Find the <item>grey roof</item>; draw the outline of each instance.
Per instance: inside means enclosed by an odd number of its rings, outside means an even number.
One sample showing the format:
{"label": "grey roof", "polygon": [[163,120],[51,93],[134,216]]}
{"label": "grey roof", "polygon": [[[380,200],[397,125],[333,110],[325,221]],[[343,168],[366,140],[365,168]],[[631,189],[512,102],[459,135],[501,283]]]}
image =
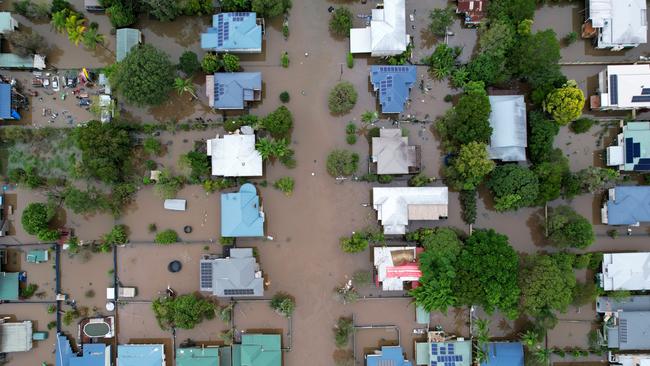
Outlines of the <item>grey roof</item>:
{"label": "grey roof", "polygon": [[611,348],[618,348],[621,350],[650,350],[650,311],[638,311],[636,312],[619,312],[618,325],[614,326],[608,327],[607,331],[608,339],[608,346]]}
{"label": "grey roof", "polygon": [[491,107],[491,112],[489,117],[489,121],[492,131],[488,152],[491,159],[506,161],[526,161],[527,136],[526,127],[526,105],[523,95],[500,95],[498,96],[489,96]]}
{"label": "grey roof", "polygon": [[261,72],[233,72],[229,73],[214,73],[214,107],[218,109],[243,109],[246,101],[255,101],[254,92],[256,90],[261,91],[262,87]]}
{"label": "grey roof", "polygon": [[598,313],[624,311],[650,311],[650,295],[640,295],[638,296],[632,296],[619,300],[614,299],[606,296],[599,296],[596,301],[596,309]]}
{"label": "grey roof", "polygon": [[377,174],[408,174],[410,166],[416,166],[416,150],[415,146],[408,146],[408,137],[402,137],[402,130],[398,128],[396,129],[381,129],[379,137],[372,137],[372,161],[377,163]]}
{"label": "grey roof", "polygon": [[614,195],[609,197],[607,204],[607,221],[609,225],[636,225],[640,223],[650,222],[650,186],[618,186],[614,188]]}
{"label": "grey roof", "polygon": [[3,353],[29,351],[32,347],[32,321],[21,321],[23,322],[4,323],[0,325],[0,352]]}
{"label": "grey roof", "polygon": [[[230,250],[230,257],[226,258],[217,258],[209,260],[202,260],[202,263],[211,262],[212,266],[208,269],[206,265],[201,265],[201,277],[207,276],[211,271],[212,283],[212,289],[213,295],[220,297],[240,297],[263,296],[264,287],[264,280],[262,276],[257,276],[259,268],[251,248],[234,248]],[[209,290],[205,286],[201,285],[202,290]]]}
{"label": "grey roof", "polygon": [[139,44],[141,40],[141,33],[138,29],[128,28],[121,28],[116,31],[116,60],[119,62],[123,60],[133,47]]}

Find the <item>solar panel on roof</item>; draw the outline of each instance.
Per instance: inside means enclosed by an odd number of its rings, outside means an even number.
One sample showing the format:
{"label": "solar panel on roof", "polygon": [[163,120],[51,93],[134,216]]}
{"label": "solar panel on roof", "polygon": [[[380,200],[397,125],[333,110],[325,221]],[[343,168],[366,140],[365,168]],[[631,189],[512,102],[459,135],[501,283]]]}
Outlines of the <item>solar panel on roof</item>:
{"label": "solar panel on roof", "polygon": [[644,95],[650,95],[650,88],[642,88],[642,90],[641,94]]}
{"label": "solar panel on roof", "polygon": [[646,102],[650,102],[650,95],[642,95],[640,96],[633,96],[632,101],[634,103]]}
{"label": "solar panel on roof", "polygon": [[633,145],[633,138],[626,138],[625,141],[625,149],[626,163],[633,163],[634,148]]}
{"label": "solar panel on roof", "polygon": [[204,263],[200,263],[200,287],[203,288],[211,288],[212,286],[212,263],[206,262],[202,262]]}
{"label": "solar panel on roof", "polygon": [[634,148],[634,155],[633,155],[635,158],[640,157],[641,153],[641,144],[639,143],[635,143],[633,144]]}
{"label": "solar panel on roof", "polygon": [[229,296],[246,295],[252,295],[254,294],[254,290],[252,289],[225,289],[224,292],[224,294]]}
{"label": "solar panel on roof", "polygon": [[610,75],[610,88],[609,86],[610,92],[610,104],[615,105],[619,104],[618,103],[618,80],[617,75]]}

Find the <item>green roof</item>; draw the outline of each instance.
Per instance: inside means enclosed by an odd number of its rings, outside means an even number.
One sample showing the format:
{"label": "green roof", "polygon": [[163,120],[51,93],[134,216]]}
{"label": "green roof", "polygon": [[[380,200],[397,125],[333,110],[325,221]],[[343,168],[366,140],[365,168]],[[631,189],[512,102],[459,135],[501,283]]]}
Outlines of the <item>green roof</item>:
{"label": "green roof", "polygon": [[205,348],[196,347],[194,348],[178,348],[176,354],[176,366],[219,366],[220,361],[219,356],[219,347],[203,347]]}
{"label": "green roof", "polygon": [[26,57],[21,57],[15,54],[9,53],[0,53],[0,68],[13,68],[30,69],[34,67],[34,58],[30,56]]}
{"label": "green roof", "polygon": [[12,273],[0,272],[0,300],[18,300],[19,296],[19,288],[18,273]]}
{"label": "green roof", "polygon": [[233,366],[282,366],[281,336],[273,334],[243,334],[241,344],[237,344],[233,345]]}

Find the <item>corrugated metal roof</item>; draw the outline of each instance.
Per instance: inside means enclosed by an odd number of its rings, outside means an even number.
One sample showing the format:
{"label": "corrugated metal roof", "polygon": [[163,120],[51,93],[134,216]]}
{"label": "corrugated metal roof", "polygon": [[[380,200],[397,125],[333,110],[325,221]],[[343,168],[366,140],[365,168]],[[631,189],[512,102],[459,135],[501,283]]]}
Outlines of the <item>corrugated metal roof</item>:
{"label": "corrugated metal roof", "polygon": [[262,26],[257,23],[257,17],[255,12],[237,12],[235,13],[222,13],[213,15],[213,26],[207,29],[207,32],[201,34],[201,48],[218,52],[233,52],[256,53],[261,52],[262,46]]}
{"label": "corrugated metal roof", "polygon": [[14,119],[11,115],[11,105],[12,99],[11,92],[12,88],[10,84],[4,83],[0,83],[0,119]]}
{"label": "corrugated metal roof", "polygon": [[205,347],[181,348],[177,349],[176,354],[176,366],[220,366],[220,359],[219,354],[220,348],[215,346]]}
{"label": "corrugated metal roof", "polygon": [[382,113],[400,113],[404,111],[404,106],[408,99],[411,87],[417,78],[416,66],[371,66],[371,72],[370,76],[374,91],[377,92],[382,109]]}
{"label": "corrugated metal roof", "polygon": [[223,237],[260,237],[264,235],[264,216],[261,211],[260,202],[255,186],[249,183],[247,183],[241,186],[239,192],[233,193],[225,193],[221,194],[221,233]]}
{"label": "corrugated metal roof", "polygon": [[489,122],[492,129],[492,133],[488,150],[490,158],[503,161],[526,161],[527,136],[526,115],[526,105],[523,95],[500,95],[498,96],[489,96],[491,111],[489,118]]}
{"label": "corrugated metal roof", "polygon": [[262,87],[262,80],[260,72],[238,72],[234,73],[214,73],[214,79],[213,102],[214,108],[221,109],[244,109],[246,101],[251,101],[255,90],[261,91]]}
{"label": "corrugated metal roof", "polygon": [[644,222],[650,222],[650,186],[619,186],[614,188],[614,197],[607,201],[607,221],[609,225],[633,225]]}
{"label": "corrugated metal roof", "polygon": [[116,43],[116,60],[119,62],[123,60],[132,48],[139,44],[141,41],[141,33],[138,29],[128,28],[122,28],[117,30],[116,35],[117,40]]}

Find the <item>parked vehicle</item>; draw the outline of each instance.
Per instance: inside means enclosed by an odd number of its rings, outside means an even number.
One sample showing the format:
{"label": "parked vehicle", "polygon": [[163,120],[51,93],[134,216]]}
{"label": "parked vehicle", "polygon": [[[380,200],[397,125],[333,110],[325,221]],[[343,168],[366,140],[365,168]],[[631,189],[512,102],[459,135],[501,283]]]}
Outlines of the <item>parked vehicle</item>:
{"label": "parked vehicle", "polygon": [[44,85],[43,80],[39,78],[33,78],[32,81],[32,86],[35,87],[43,87]]}
{"label": "parked vehicle", "polygon": [[56,75],[52,77],[52,88],[55,92],[60,90],[60,81],[58,76]]}

